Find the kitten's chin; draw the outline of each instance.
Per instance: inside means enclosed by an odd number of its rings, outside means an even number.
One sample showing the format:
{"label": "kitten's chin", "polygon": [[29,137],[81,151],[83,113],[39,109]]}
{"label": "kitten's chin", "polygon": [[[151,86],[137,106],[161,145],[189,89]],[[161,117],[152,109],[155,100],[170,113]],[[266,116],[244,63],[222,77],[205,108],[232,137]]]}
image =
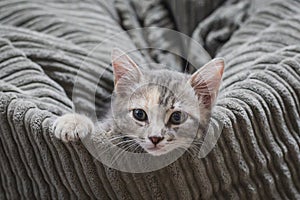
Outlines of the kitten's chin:
{"label": "kitten's chin", "polygon": [[166,150],[161,148],[151,148],[149,149],[145,149],[148,153],[154,156],[159,156],[167,153],[170,152]]}
{"label": "kitten's chin", "polygon": [[150,148],[143,148],[147,151],[146,152],[154,156],[158,156],[166,154],[172,151],[174,149],[170,149],[165,147],[152,147]]}

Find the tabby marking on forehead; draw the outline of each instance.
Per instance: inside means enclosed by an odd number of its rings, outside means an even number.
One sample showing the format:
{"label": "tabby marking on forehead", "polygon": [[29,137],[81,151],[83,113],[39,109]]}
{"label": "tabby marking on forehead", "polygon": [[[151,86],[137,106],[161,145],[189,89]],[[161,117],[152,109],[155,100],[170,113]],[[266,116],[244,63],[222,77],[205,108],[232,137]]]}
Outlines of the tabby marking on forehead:
{"label": "tabby marking on forehead", "polygon": [[160,102],[159,103],[164,106],[167,107],[167,106],[171,106],[173,105],[175,100],[174,95],[170,89],[166,87],[161,87],[160,90],[161,88],[161,92],[162,94],[160,100]]}
{"label": "tabby marking on forehead", "polygon": [[157,87],[146,87],[139,90],[140,89],[138,89],[135,94],[131,96],[131,101],[130,110],[134,109],[135,108],[139,108],[147,110],[150,110],[155,107],[158,106],[160,97],[161,97],[161,93]]}

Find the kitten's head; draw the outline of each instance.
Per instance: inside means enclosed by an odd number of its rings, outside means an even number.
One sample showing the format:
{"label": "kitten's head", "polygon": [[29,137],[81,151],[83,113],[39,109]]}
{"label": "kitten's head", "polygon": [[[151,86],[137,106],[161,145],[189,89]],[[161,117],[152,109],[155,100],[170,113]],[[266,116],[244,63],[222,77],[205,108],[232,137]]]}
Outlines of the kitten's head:
{"label": "kitten's head", "polygon": [[210,62],[197,71],[192,75],[166,70],[141,70],[125,53],[115,48],[112,53],[112,63],[114,71],[114,75],[115,89],[112,110],[114,118],[114,129],[122,134],[127,136],[132,139],[141,146],[144,150],[153,155],[159,155],[164,154],[178,148],[187,149],[196,137],[200,139],[210,117],[210,113],[216,98],[223,73],[224,65],[223,59],[216,59]]}

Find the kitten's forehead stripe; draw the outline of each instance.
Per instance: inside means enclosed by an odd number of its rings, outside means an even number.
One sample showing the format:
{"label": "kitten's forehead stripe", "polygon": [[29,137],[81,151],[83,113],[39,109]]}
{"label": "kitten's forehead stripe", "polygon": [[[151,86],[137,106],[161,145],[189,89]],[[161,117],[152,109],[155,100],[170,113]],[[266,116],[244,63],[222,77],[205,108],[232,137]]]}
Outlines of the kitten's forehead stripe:
{"label": "kitten's forehead stripe", "polygon": [[159,104],[165,106],[163,107],[168,107],[168,106],[172,107],[174,100],[175,102],[175,97],[172,91],[169,91],[171,90],[165,87],[160,87],[160,91],[161,95],[159,100]]}

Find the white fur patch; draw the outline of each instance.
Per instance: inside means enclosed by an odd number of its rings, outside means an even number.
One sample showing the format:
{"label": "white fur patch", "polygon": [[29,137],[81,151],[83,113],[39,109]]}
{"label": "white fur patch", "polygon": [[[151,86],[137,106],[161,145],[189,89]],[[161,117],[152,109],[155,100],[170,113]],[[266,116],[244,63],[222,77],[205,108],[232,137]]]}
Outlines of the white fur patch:
{"label": "white fur patch", "polygon": [[153,89],[152,87],[149,91],[148,89],[146,96],[147,96],[147,99],[145,107],[148,109],[150,109],[158,105],[159,101],[160,94],[159,90],[155,87]]}

